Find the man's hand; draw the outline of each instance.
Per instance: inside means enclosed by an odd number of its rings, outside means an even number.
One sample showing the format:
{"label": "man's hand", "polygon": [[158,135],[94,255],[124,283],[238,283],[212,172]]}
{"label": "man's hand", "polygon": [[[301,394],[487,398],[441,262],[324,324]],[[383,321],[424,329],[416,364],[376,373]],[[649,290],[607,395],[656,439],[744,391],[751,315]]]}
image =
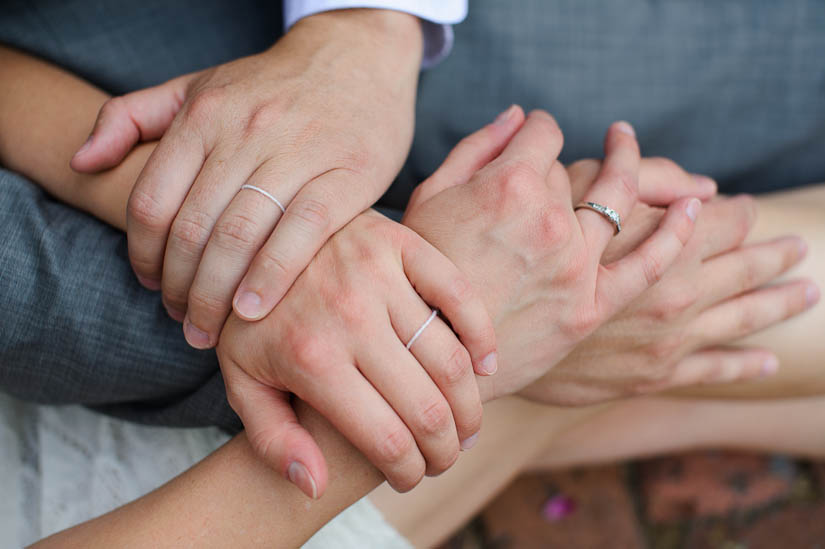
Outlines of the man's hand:
{"label": "man's hand", "polygon": [[[678,260],[657,284],[648,289],[624,310],[581,343],[554,369],[521,392],[522,396],[553,405],[588,405],[613,399],[702,383],[722,383],[753,378],[774,373],[778,365],[775,355],[766,349],[732,346],[732,341],[783,321],[806,310],[816,302],[818,291],[811,281],[791,281],[765,286],[797,264],[805,255],[806,245],[796,237],[784,237],[769,241],[742,245],[756,220],[753,199],[741,196],[715,200],[705,205],[693,235]],[[624,256],[654,231],[665,211],[638,203],[622,232],[609,246],[602,261],[614,261]],[[677,165],[662,159],[642,160],[640,177],[646,186],[683,186],[688,176]],[[568,168],[575,189],[583,194],[596,178],[600,169],[599,161],[589,160],[575,163]]]}
{"label": "man's hand", "polygon": [[101,111],[89,141],[71,161],[77,171],[96,171],[117,165],[137,141],[162,138],[137,181],[129,201],[127,226],[130,261],[141,282],[150,289],[162,289],[164,303],[172,317],[183,321],[188,342],[198,348],[215,346],[220,329],[233,305],[238,316],[251,321],[264,317],[281,298],[327,239],[384,193],[404,161],[412,138],[415,91],[421,55],[421,30],[416,17],[388,10],[347,10],[318,14],[300,21],[270,50],[108,101]]}

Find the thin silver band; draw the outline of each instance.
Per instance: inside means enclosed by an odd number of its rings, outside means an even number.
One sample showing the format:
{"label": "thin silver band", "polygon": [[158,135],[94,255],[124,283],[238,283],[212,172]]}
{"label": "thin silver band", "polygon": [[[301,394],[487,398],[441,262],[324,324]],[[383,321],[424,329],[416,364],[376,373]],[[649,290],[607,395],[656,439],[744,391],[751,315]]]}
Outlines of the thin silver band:
{"label": "thin silver band", "polygon": [[594,211],[600,214],[611,222],[615,228],[615,234],[618,234],[621,230],[621,220],[619,215],[615,210],[594,202],[580,202],[574,209],[574,211],[582,208]]}
{"label": "thin silver band", "polygon": [[285,208],[280,201],[271,194],[265,190],[256,186],[248,184],[243,184],[238,191],[246,189],[255,191],[263,195],[275,203],[282,212],[285,213]]}
{"label": "thin silver band", "polygon": [[433,309],[429,317],[415,333],[406,345],[406,349],[409,350],[418,337],[420,336],[427,327],[434,319],[438,313],[437,309]]}

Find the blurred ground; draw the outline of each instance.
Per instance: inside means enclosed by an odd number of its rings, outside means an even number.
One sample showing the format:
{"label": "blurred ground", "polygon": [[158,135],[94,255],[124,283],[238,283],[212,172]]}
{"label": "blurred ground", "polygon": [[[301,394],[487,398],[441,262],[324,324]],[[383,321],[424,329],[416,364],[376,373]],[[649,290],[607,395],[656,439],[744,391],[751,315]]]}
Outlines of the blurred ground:
{"label": "blurred ground", "polygon": [[618,465],[521,476],[470,524],[441,549],[509,549],[513,548],[620,549],[825,549],[825,463],[794,460],[787,457],[725,452],[699,452]]}

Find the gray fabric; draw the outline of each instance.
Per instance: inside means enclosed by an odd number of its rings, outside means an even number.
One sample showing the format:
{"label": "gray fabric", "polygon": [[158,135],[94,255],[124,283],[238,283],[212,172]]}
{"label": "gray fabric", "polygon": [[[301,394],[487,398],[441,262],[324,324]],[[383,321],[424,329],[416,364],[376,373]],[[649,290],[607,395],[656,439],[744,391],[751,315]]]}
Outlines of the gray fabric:
{"label": "gray fabric", "polygon": [[386,200],[402,207],[414,183],[432,172],[459,139],[486,123],[512,102],[527,108],[543,108],[555,115],[566,137],[562,161],[602,156],[601,145],[605,129],[613,120],[628,119],[636,127],[644,155],[670,157],[690,170],[717,177],[724,192],[761,192],[825,181],[825,2],[816,0],[529,0],[471,0],[468,20],[455,28],[456,42],[450,57],[436,69],[421,75],[415,141],[402,183],[392,189]]}
{"label": "gray fabric", "polygon": [[[548,109],[558,118],[567,138],[563,160],[600,155],[601,134],[610,122],[623,117],[636,125],[645,154],[671,157],[691,170],[717,176],[725,190],[759,191],[825,181],[825,4],[817,0],[600,0],[472,0],[468,20],[456,28],[456,47],[446,63],[422,75],[414,146],[403,175],[382,203],[402,209],[414,183],[427,176],[461,137],[481,126],[512,102]],[[127,262],[123,236],[80,213],[52,201],[30,183],[4,171],[0,175],[0,329],[0,388],[21,397],[46,402],[82,402],[134,420],[175,425],[218,425],[230,431],[240,427],[226,402],[214,355],[186,347],[178,326],[163,314],[157,295],[142,290],[135,282]],[[113,93],[122,93],[266,48],[280,33],[280,4],[269,0],[195,0],[126,2],[119,0],[5,0],[0,13],[0,40],[55,62]]]}

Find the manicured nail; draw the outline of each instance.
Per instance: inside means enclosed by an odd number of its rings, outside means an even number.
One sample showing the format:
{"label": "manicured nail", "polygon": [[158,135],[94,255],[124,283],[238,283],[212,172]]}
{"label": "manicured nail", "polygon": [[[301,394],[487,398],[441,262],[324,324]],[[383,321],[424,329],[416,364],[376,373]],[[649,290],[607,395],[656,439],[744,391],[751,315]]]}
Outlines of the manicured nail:
{"label": "manicured nail", "polygon": [[257,319],[260,315],[262,299],[256,292],[244,291],[239,296],[235,303],[235,310],[243,317],[249,319]]}
{"label": "manicured nail", "polygon": [[686,213],[691,220],[695,222],[698,215],[701,210],[701,201],[693,197],[689,202],[686,209]]}
{"label": "manicured nail", "polygon": [[709,194],[715,194],[718,190],[718,186],[716,182],[712,179],[706,176],[694,174],[692,176],[699,187],[705,192]]}
{"label": "manicured nail", "polygon": [[481,374],[487,376],[495,374],[497,370],[497,356],[495,352],[493,352],[484,357],[479,364],[479,369]]}
{"label": "manicured nail", "polygon": [[516,110],[516,106],[512,104],[509,108],[502,112],[495,118],[494,123],[498,125],[503,125],[512,117]]}
{"label": "manicured nail", "polygon": [[615,124],[616,129],[621,132],[631,136],[636,137],[635,131],[631,124],[625,121],[620,121]]}
{"label": "manicured nail", "polygon": [[87,150],[89,150],[92,144],[94,134],[90,134],[86,141],[81,147],[75,154],[75,157],[83,155]]}
{"label": "manicured nail", "polygon": [[287,473],[288,480],[297,486],[304,494],[313,499],[318,499],[316,483],[306,467],[299,462],[293,462],[288,466]]}
{"label": "manicured nail", "polygon": [[478,440],[479,434],[480,433],[476,433],[471,436],[460,442],[460,447],[463,452],[464,451],[468,450],[475,446]]}
{"label": "manicured nail", "polygon": [[207,333],[193,325],[190,320],[186,318],[183,325],[184,333],[187,342],[193,347],[200,349],[210,348],[210,338]]}
{"label": "manicured nail", "polygon": [[155,291],[160,290],[161,284],[159,280],[151,279],[144,277],[140,275],[136,275],[141,285],[150,290]]}
{"label": "manicured nail", "polygon": [[772,356],[767,358],[763,364],[762,363],[761,374],[763,376],[768,376],[773,375],[777,372],[779,367],[779,363],[777,357]]}
{"label": "manicured nail", "polygon": [[815,285],[812,284],[807,287],[806,292],[806,303],[808,307],[812,307],[819,301],[820,297],[820,292],[819,288]]}

